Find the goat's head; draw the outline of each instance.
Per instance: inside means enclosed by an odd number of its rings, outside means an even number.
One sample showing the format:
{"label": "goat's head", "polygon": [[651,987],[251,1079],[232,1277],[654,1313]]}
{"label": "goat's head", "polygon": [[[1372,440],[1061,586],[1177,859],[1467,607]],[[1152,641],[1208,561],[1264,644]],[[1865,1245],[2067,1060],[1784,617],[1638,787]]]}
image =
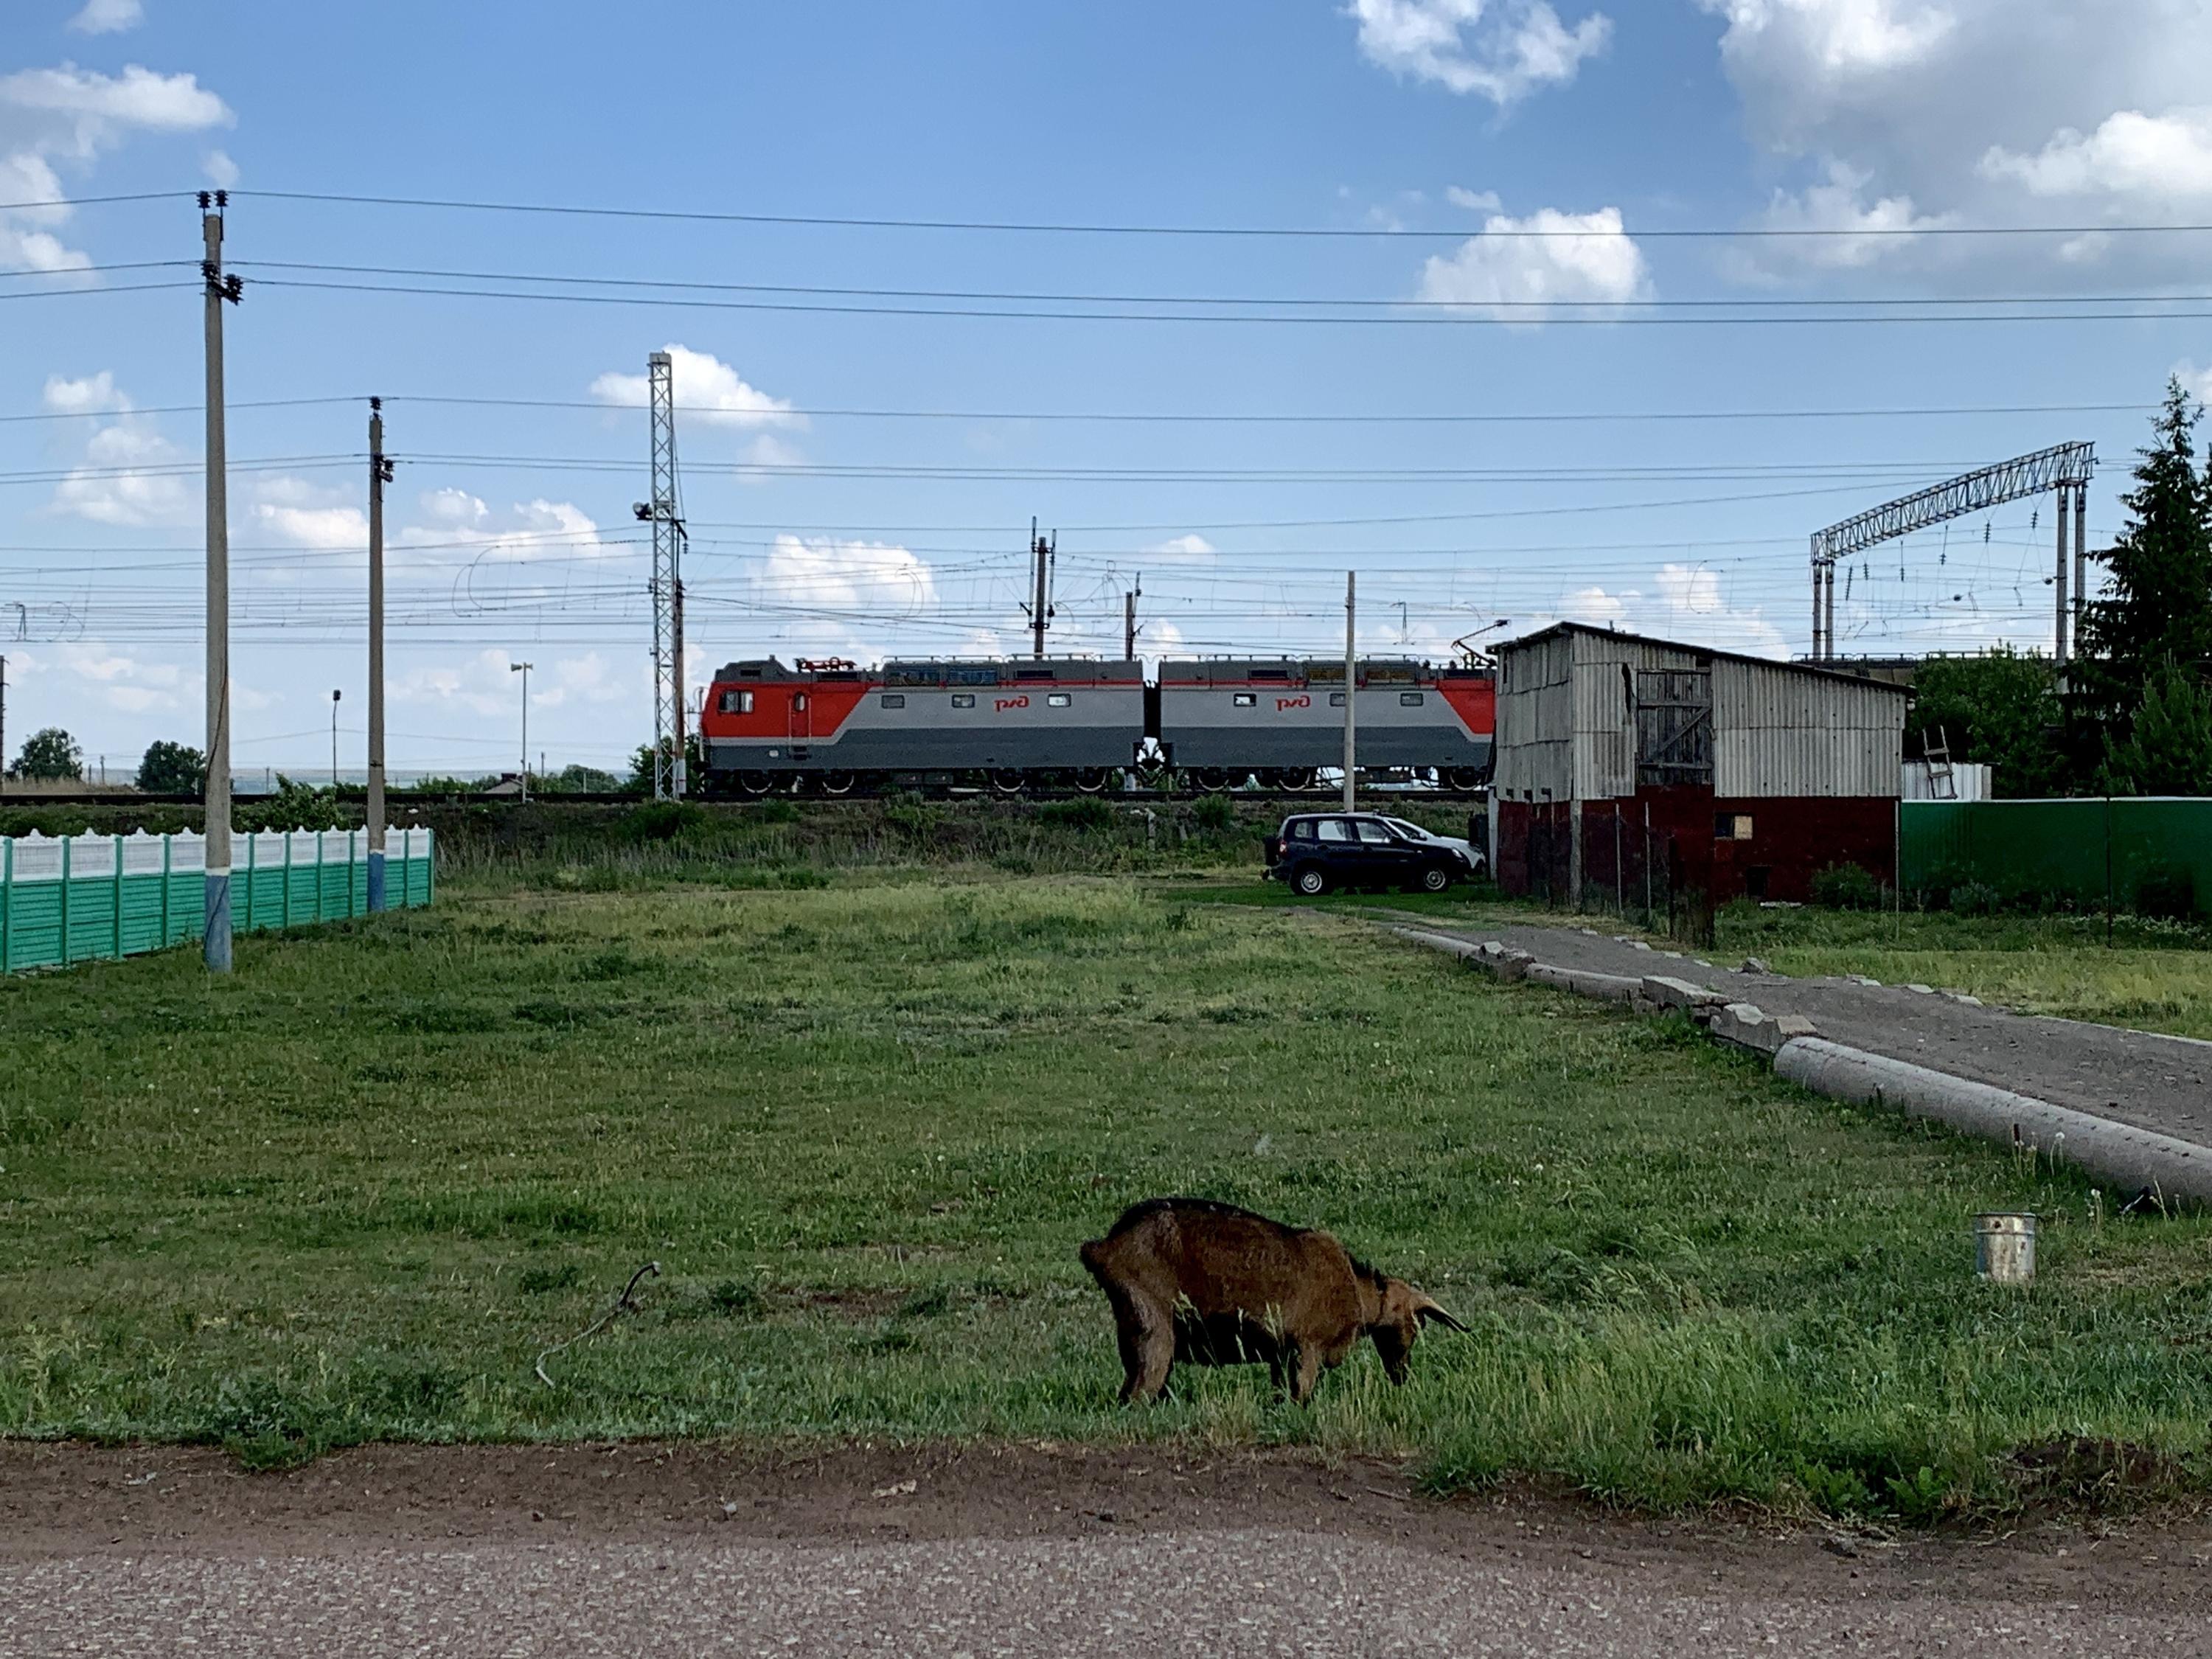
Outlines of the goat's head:
{"label": "goat's head", "polygon": [[1409,1373],[1410,1352],[1423,1324],[1433,1321],[1457,1332],[1467,1328],[1425,1293],[1403,1279],[1379,1275],[1376,1315],[1368,1322],[1367,1332],[1373,1341],[1389,1377],[1394,1384],[1403,1384]]}

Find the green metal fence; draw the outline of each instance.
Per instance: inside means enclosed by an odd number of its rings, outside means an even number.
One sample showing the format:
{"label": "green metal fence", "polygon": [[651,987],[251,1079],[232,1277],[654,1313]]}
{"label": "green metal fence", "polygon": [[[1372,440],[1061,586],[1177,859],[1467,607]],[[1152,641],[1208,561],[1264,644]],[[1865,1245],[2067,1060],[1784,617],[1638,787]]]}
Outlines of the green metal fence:
{"label": "green metal fence", "polygon": [[[0,973],[155,951],[201,937],[204,917],[204,838],[189,834],[0,838]],[[266,931],[356,915],[367,912],[368,836],[366,830],[243,833],[232,837],[232,914],[236,932]],[[390,908],[430,903],[434,887],[433,835],[425,828],[386,832],[386,900]]]}
{"label": "green metal fence", "polygon": [[2083,798],[1972,802],[1907,801],[1901,804],[1900,877],[1907,892],[1979,881],[2005,897],[2050,896],[2087,908],[2135,908],[2147,883],[2159,884],[2170,895],[2182,878],[2191,882],[2197,910],[2212,910],[2212,798]]}

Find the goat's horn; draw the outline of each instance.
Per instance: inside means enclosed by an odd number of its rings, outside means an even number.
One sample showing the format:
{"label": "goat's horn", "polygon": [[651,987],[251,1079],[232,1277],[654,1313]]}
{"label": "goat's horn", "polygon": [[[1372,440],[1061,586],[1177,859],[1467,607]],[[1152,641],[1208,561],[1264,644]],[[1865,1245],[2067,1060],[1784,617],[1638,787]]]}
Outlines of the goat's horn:
{"label": "goat's horn", "polygon": [[1423,1295],[1414,1310],[1417,1318],[1435,1321],[1456,1332],[1467,1334],[1467,1328],[1433,1299]]}

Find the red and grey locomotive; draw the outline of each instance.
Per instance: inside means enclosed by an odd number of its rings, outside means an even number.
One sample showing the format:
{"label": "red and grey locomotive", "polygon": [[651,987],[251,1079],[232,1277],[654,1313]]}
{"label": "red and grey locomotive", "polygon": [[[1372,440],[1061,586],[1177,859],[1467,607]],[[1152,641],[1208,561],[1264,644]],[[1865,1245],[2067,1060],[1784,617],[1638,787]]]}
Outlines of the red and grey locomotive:
{"label": "red and grey locomotive", "polygon": [[[836,795],[860,787],[982,782],[1009,794],[1036,786],[1103,791],[1119,771],[1181,770],[1203,789],[1230,788],[1251,777],[1271,787],[1313,787],[1322,769],[1340,763],[1346,688],[1343,661],[1294,658],[1165,660],[1150,684],[1139,662],[1064,659],[894,660],[868,670],[841,659],[785,665],[771,658],[728,663],[710,685],[699,720],[708,788],[755,795],[799,787]],[[1437,667],[1416,660],[1375,659],[1357,665],[1358,754],[1363,773],[1430,778],[1453,788],[1474,787],[1489,776],[1494,727],[1495,681],[1488,667]]]}

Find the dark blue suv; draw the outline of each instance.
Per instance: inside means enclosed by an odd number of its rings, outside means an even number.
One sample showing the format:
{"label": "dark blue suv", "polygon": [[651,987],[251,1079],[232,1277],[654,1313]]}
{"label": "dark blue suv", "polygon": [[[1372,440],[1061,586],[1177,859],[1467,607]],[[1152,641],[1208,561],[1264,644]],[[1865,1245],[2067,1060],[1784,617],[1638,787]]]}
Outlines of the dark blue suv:
{"label": "dark blue suv", "polygon": [[1395,887],[1439,892],[1477,873],[1472,855],[1461,843],[1438,838],[1382,814],[1333,812],[1293,815],[1265,843],[1267,878],[1284,879],[1299,894],[1313,897],[1335,888]]}

